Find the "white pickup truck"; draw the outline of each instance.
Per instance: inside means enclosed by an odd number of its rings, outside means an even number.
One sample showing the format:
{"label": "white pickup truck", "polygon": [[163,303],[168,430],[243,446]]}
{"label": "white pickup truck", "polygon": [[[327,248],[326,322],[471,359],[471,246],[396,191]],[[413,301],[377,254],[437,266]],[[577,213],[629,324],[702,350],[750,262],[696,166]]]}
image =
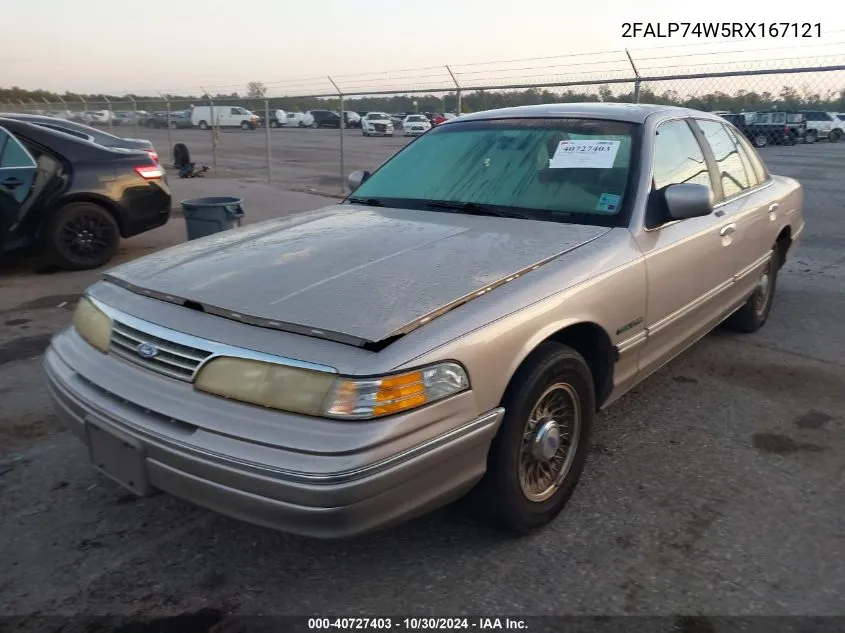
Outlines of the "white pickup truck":
{"label": "white pickup truck", "polygon": [[826,139],[830,142],[838,142],[845,134],[845,121],[839,118],[836,113],[820,111],[804,111],[807,129],[805,136],[805,142],[809,143],[813,143],[817,140]]}

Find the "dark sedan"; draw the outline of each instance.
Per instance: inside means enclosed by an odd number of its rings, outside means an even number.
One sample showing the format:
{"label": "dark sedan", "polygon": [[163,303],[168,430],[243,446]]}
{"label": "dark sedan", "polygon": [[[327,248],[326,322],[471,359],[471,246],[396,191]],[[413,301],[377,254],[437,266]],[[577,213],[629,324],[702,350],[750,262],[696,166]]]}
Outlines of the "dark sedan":
{"label": "dark sedan", "polygon": [[21,114],[12,114],[0,113],[1,118],[23,121],[63,132],[108,148],[118,148],[135,150],[139,149],[148,153],[154,160],[158,161],[158,155],[151,141],[143,139],[122,138],[91,126],[55,117],[39,115]]}
{"label": "dark sedan", "polygon": [[171,195],[162,166],[144,151],[105,147],[63,132],[17,120],[0,117],[0,256],[12,251],[33,250],[46,253],[53,264],[68,270],[81,270],[99,267],[111,260],[118,250],[120,239],[133,236],[165,224],[170,217]]}
{"label": "dark sedan", "polygon": [[140,121],[142,127],[161,129],[167,128],[168,126],[172,129],[184,129],[193,128],[190,111],[175,111],[168,114],[167,112],[155,112],[147,116]]}

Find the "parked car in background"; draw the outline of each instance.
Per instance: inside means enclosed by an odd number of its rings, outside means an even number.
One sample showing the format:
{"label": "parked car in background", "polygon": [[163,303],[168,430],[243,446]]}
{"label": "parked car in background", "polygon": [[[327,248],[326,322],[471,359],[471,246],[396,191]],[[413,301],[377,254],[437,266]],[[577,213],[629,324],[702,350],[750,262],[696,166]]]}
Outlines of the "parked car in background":
{"label": "parked car in background", "polygon": [[0,117],[0,254],[27,249],[45,252],[52,263],[64,269],[81,270],[99,267],[110,261],[117,252],[121,237],[127,238],[165,224],[170,216],[172,200],[163,169],[148,153],[137,149],[109,148],[61,131],[23,121]]}
{"label": "parked car in background", "polygon": [[306,113],[310,118],[308,126],[315,129],[323,127],[336,128],[340,128],[340,115],[336,112],[328,110],[311,110]]}
{"label": "parked car in background", "polygon": [[432,126],[429,120],[425,115],[419,114],[415,114],[413,115],[409,115],[403,120],[402,127],[404,136],[418,136],[429,130]]}
{"label": "parked car in background", "polygon": [[105,147],[134,150],[141,150],[149,154],[154,160],[158,162],[159,156],[152,142],[144,139],[126,138],[119,137],[102,130],[83,124],[53,117],[10,113],[0,113],[0,117],[22,121],[60,131]]}
{"label": "parked car in background", "polygon": [[107,110],[97,110],[95,111],[90,111],[86,112],[86,118],[88,123],[92,125],[109,125],[109,121],[114,122],[114,113]]}
{"label": "parked car in background", "polygon": [[790,178],[771,175],[752,146],[719,117],[678,107],[592,103],[532,106],[469,114],[436,127],[370,173],[350,174],[351,196],[322,210],[252,225],[130,261],[107,272],[79,301],[72,325],[55,334],[43,358],[49,392],[61,421],[86,444],[92,464],[138,496],[160,490],[241,520],[322,539],[353,536],[408,519],[472,492],[479,509],[517,534],[530,534],[554,521],[572,496],[587,461],[595,415],[722,323],[745,334],[763,328],[773,307],[778,273],[804,229],[801,184]]}
{"label": "parked car in background", "polygon": [[209,129],[213,125],[217,127],[238,127],[244,130],[256,129],[259,125],[259,117],[247,109],[236,106],[216,106],[195,106],[191,112],[191,119],[192,125],[203,130]]}
{"label": "parked car in background", "polygon": [[286,112],[286,116],[284,126],[287,127],[307,127],[305,123],[306,118],[306,114],[301,112]]}
{"label": "parked car in background", "polygon": [[362,117],[357,112],[351,111],[345,111],[344,114],[345,119],[344,121],[344,125],[349,128],[360,128],[362,124]]}
{"label": "parked car in background", "polygon": [[832,142],[838,142],[842,137],[845,132],[845,123],[837,117],[836,113],[821,111],[803,111],[802,113],[806,120],[806,126],[805,141],[809,143],[826,139]]}
{"label": "parked car in background", "polygon": [[748,127],[747,134],[756,147],[760,148],[770,144],[777,144],[794,145],[797,141],[805,138],[807,127],[804,115],[800,112],[779,110],[780,111],[756,112]]}
{"label": "parked car in background", "polygon": [[390,115],[383,112],[369,112],[364,117],[362,123],[362,136],[394,136],[394,125]]}
{"label": "parked car in background", "polygon": [[166,128],[168,125],[168,113],[165,111],[155,111],[148,114],[139,121],[140,127],[159,129]]}
{"label": "parked car in background", "polygon": [[446,117],[441,114],[436,113],[432,113],[430,119],[432,126],[440,125],[448,120]]}
{"label": "parked car in background", "polygon": [[[270,115],[269,126],[272,128],[277,128],[282,126],[286,124],[287,118],[287,113],[283,110],[279,109],[270,110]],[[263,113],[261,113],[262,121],[262,125],[264,125],[263,118]]]}

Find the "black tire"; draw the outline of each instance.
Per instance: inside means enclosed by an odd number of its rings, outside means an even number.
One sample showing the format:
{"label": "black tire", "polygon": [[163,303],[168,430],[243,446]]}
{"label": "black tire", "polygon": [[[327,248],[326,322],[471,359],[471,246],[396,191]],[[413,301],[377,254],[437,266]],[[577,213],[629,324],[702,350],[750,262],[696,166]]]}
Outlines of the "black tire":
{"label": "black tire", "polygon": [[276,128],[278,127],[278,123],[275,121],[271,121],[270,123],[270,127],[272,128]]}
{"label": "black tire", "polygon": [[207,130],[209,127],[206,121],[205,122],[204,120],[199,122],[198,126],[200,130]]}
{"label": "black tire", "polygon": [[240,126],[242,130],[248,130],[251,128],[250,124],[246,121],[242,121],[241,125]]}
{"label": "black tire", "polygon": [[727,318],[723,324],[726,329],[741,333],[755,333],[764,325],[770,313],[776,289],[777,276],[782,260],[781,250],[777,246],[772,249],[772,256],[768,265],[761,276],[761,281],[740,309]]}
{"label": "black tire", "polygon": [[828,138],[829,142],[834,143],[838,142],[842,136],[842,131],[838,129],[833,129],[830,133]]}
{"label": "black tire", "polygon": [[318,129],[319,127],[318,121],[317,123],[316,121],[312,123],[310,127],[313,129]]}
{"label": "black tire", "polygon": [[100,205],[88,202],[77,202],[66,205],[57,211],[48,224],[45,234],[45,244],[49,259],[57,266],[66,270],[85,270],[97,268],[109,262],[116,255],[120,241],[120,233],[118,225],[111,213]]}
{"label": "black tire", "polygon": [[764,147],[768,145],[768,136],[764,133],[756,133],[753,138],[753,143],[755,147],[760,148]]}
{"label": "black tire", "polygon": [[178,129],[178,124],[174,122],[171,122],[169,126],[171,130],[172,129],[174,130]]}
{"label": "black tire", "polygon": [[805,135],[805,143],[811,144],[816,142],[817,138],[817,130],[808,130]]}
{"label": "black tire", "polygon": [[[547,525],[559,515],[575,490],[586,462],[595,407],[595,391],[590,369],[581,355],[567,346],[553,342],[544,342],[535,350],[512,378],[502,402],[506,412],[500,428],[491,445],[486,475],[472,495],[477,506],[488,517],[507,529],[521,535],[529,534]],[[565,473],[556,488],[552,485],[544,492],[550,496],[544,498],[539,493],[533,501],[521,482],[520,471],[535,458],[525,452],[526,446],[544,446],[540,436],[542,418],[535,422],[532,431],[533,441],[526,442],[526,431],[532,412],[550,394],[566,393],[570,409],[579,422],[577,436],[571,453],[565,453],[561,473]],[[559,442],[551,446],[557,446],[554,460],[565,445]]]}
{"label": "black tire", "polygon": [[362,136],[366,137],[370,135],[366,132],[366,131],[362,129]]}

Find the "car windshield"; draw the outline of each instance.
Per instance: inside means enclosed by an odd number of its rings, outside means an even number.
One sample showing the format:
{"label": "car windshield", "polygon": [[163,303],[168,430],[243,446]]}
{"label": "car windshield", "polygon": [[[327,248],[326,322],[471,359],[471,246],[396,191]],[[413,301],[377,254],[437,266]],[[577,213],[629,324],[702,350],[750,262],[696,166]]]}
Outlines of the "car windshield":
{"label": "car windshield", "polygon": [[372,113],[367,115],[367,119],[370,120],[386,120],[390,118],[385,114],[377,113],[376,113]]}
{"label": "car windshield", "polygon": [[406,119],[410,122],[424,122],[427,120],[424,116],[412,115]]}
{"label": "car windshield", "polygon": [[382,206],[439,211],[517,215],[541,220],[614,226],[626,225],[632,155],[639,129],[636,124],[596,119],[507,119],[503,120],[463,121],[436,128],[399,152],[359,186],[350,197],[350,201]]}

